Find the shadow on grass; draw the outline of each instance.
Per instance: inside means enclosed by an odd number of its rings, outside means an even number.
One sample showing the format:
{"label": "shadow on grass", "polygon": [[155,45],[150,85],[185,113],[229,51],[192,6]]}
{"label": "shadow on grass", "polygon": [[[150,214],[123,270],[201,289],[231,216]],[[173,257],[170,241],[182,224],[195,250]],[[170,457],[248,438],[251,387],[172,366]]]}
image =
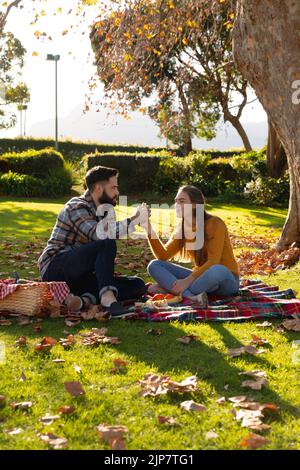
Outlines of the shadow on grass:
{"label": "shadow on grass", "polygon": [[[88,322],[83,322],[79,325],[70,329],[70,334],[78,334],[85,328],[90,329],[94,327],[108,327],[110,336],[120,337],[121,343],[114,346],[106,346],[114,351],[125,354],[146,365],[155,373],[170,375],[197,375],[200,381],[206,382],[221,396],[228,398],[232,396],[247,395],[262,403],[271,402],[276,403],[282,410],[292,413],[296,416],[300,416],[299,410],[292,405],[273,390],[269,388],[259,391],[254,391],[241,388],[241,384],[246,378],[237,374],[242,371],[235,362],[238,358],[229,358],[225,352],[218,350],[212,343],[216,333],[227,348],[244,346],[241,342],[228,331],[225,324],[212,322],[208,324],[212,331],[205,337],[186,345],[176,341],[180,337],[185,336],[187,333],[178,322],[170,323],[158,323],[127,320],[128,321],[114,321],[102,323]],[[5,329],[5,333],[15,338],[24,334],[28,339],[36,339],[38,343],[42,336],[51,336],[57,339],[66,336],[66,326],[62,320],[43,320],[42,325],[42,331],[34,332],[29,325],[22,328],[15,324]],[[244,355],[243,360],[249,365],[249,369],[265,368],[270,369],[276,367],[261,356]],[[41,353],[39,357],[39,364],[49,362],[49,355]],[[199,400],[208,398],[201,391],[201,382],[195,396]],[[148,333],[149,329],[161,330],[161,335],[157,336]],[[205,339],[209,339],[210,343],[206,344]],[[275,419],[281,420],[276,414]],[[224,388],[228,383],[228,390]],[[69,353],[72,354],[72,347]],[[25,355],[26,350],[22,350]]]}

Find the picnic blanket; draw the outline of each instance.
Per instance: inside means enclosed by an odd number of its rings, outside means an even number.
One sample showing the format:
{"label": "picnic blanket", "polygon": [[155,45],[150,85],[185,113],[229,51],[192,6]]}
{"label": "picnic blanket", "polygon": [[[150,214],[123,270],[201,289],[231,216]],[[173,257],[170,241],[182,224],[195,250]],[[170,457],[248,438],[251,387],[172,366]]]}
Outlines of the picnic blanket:
{"label": "picnic blanket", "polygon": [[[48,282],[47,284],[52,295],[53,299],[57,300],[60,303],[62,303],[70,292],[68,285],[64,282]],[[23,284],[19,284],[13,279],[2,279],[0,282],[0,300],[3,300],[7,295],[11,294],[17,290]],[[30,286],[37,286],[41,283],[30,282]]]}
{"label": "picnic blanket", "polygon": [[281,290],[276,286],[268,286],[259,280],[242,280],[240,289],[236,296],[228,297],[224,297],[209,295],[209,303],[207,307],[200,307],[194,304],[190,300],[185,299],[179,304],[163,308],[158,311],[154,311],[143,307],[136,314],[136,319],[145,320],[156,322],[177,321],[181,322],[202,321],[236,321],[266,318],[283,318],[300,315],[300,299],[297,299],[292,289]]}

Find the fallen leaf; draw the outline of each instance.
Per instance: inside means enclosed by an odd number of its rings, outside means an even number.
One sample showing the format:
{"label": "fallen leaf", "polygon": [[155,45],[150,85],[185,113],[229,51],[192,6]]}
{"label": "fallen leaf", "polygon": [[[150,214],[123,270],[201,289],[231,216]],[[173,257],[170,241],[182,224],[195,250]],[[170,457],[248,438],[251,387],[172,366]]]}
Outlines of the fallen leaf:
{"label": "fallen leaf", "polygon": [[188,401],[185,401],[180,404],[180,407],[185,410],[188,411],[192,411],[201,412],[206,410],[206,408],[204,405],[200,404],[197,403],[192,400]]}
{"label": "fallen leaf", "polygon": [[68,349],[76,343],[76,341],[74,335],[68,335],[68,337],[66,338],[60,338],[59,343],[64,349]]}
{"label": "fallen leaf", "polygon": [[54,338],[50,337],[44,337],[41,342],[36,344],[34,349],[37,351],[44,350],[50,350],[57,342]]}
{"label": "fallen leaf", "polygon": [[232,397],[228,398],[229,401],[235,403],[239,403],[247,401],[251,401],[251,399],[250,399],[246,396],[234,396],[236,397]]}
{"label": "fallen leaf", "polygon": [[272,327],[272,323],[267,321],[262,322],[264,323],[257,323],[256,326],[261,328],[265,328]]}
{"label": "fallen leaf", "polygon": [[178,425],[177,419],[172,417],[168,417],[159,415],[157,418],[159,424],[166,424],[170,426],[173,426]]}
{"label": "fallen leaf", "polygon": [[255,335],[252,335],[251,343],[254,344],[260,345],[267,344],[268,344],[268,341]]}
{"label": "fallen leaf", "polygon": [[240,446],[250,448],[251,450],[255,450],[271,442],[262,436],[252,433],[251,433],[243,439],[240,444]]}
{"label": "fallen leaf", "polygon": [[64,363],[67,362],[63,359],[53,359],[52,362],[57,363]]}
{"label": "fallen leaf", "polygon": [[104,441],[108,443],[113,450],[124,450],[125,448],[124,433],[128,433],[128,429],[124,426],[120,425],[109,426],[105,424],[100,424],[102,425],[97,426],[97,430],[100,436]]}
{"label": "fallen leaf", "polygon": [[94,328],[88,333],[82,334],[81,336],[83,337],[82,344],[86,346],[96,346],[100,344],[120,344],[121,341],[116,337],[112,337],[106,336],[107,330],[108,332],[107,328],[97,329],[98,328]]}
{"label": "fallen leaf", "polygon": [[73,413],[76,409],[75,406],[71,405],[70,406],[66,405],[61,406],[58,410],[61,414],[69,414]]}
{"label": "fallen leaf", "polygon": [[40,419],[40,423],[41,422],[46,425],[50,425],[51,424],[55,421],[61,417],[58,415],[51,415],[48,413],[46,413],[46,415]]}
{"label": "fallen leaf", "polygon": [[188,344],[192,341],[194,341],[200,338],[199,337],[199,336],[192,335],[188,335],[186,336],[182,336],[184,337],[177,338],[177,342],[178,341],[184,344]]}
{"label": "fallen leaf", "polygon": [[82,373],[82,370],[79,366],[75,365],[74,368],[77,373],[80,374]]}
{"label": "fallen leaf", "polygon": [[221,404],[225,403],[226,402],[226,398],[224,397],[222,397],[218,399],[217,398],[216,403]]}
{"label": "fallen leaf", "polygon": [[193,376],[189,377],[181,382],[176,382],[171,380],[169,376],[161,376],[154,374],[149,373],[145,375],[144,379],[138,382],[141,384],[142,390],[140,394],[143,396],[156,396],[169,393],[170,392],[175,392],[182,393],[195,391],[197,388],[197,377]]}
{"label": "fallen leaf", "polygon": [[15,403],[13,402],[9,405],[14,409],[21,409],[25,410],[29,409],[32,405],[32,402],[21,402]]}
{"label": "fallen leaf", "polygon": [[299,332],[300,330],[300,319],[298,318],[296,319],[287,319],[282,322],[282,325],[286,330],[291,331]]}
{"label": "fallen leaf", "polygon": [[24,372],[22,371],[20,378],[20,381],[23,382],[26,380],[26,376]]}
{"label": "fallen leaf", "polygon": [[10,431],[7,431],[7,434],[12,435],[17,435],[21,433],[22,431],[23,433],[23,429],[21,428],[15,428]]}
{"label": "fallen leaf", "polygon": [[255,370],[257,369],[249,371],[243,372],[241,372],[237,375],[245,375],[257,378],[266,378],[267,376],[266,372],[259,370]]}
{"label": "fallen leaf", "polygon": [[4,319],[1,318],[0,321],[0,326],[8,326],[12,325],[12,322],[10,320]]}
{"label": "fallen leaf", "polygon": [[229,349],[228,351],[228,355],[232,357],[236,357],[246,353],[252,355],[261,354],[266,351],[263,349],[258,350],[258,349],[253,346],[249,345],[250,346],[245,346],[238,348]]}
{"label": "fallen leaf", "polygon": [[67,392],[76,397],[81,396],[85,394],[85,392],[80,382],[75,381],[71,381],[69,382],[64,382],[65,390],[66,388]]}
{"label": "fallen leaf", "polygon": [[49,446],[56,450],[69,447],[68,446],[68,441],[66,438],[62,438],[55,435],[51,433],[46,433],[48,434],[39,434],[39,437],[45,442],[49,444]]}
{"label": "fallen leaf", "polygon": [[27,343],[27,338],[25,336],[21,336],[18,338],[19,339],[15,341],[15,344],[19,346],[25,346]]}
{"label": "fallen leaf", "polygon": [[268,382],[267,380],[263,378],[260,378],[256,380],[247,380],[243,382],[242,383],[242,387],[247,387],[252,389],[253,390],[261,390],[262,386],[268,386]]}

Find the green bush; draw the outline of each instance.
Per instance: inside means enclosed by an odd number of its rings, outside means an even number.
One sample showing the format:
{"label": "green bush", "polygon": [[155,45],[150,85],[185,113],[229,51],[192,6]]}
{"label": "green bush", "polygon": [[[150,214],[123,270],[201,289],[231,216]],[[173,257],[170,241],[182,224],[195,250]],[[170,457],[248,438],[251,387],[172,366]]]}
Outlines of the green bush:
{"label": "green bush", "polygon": [[29,175],[35,177],[45,179],[53,171],[61,170],[64,166],[64,160],[62,154],[50,148],[39,151],[31,150],[19,153],[8,153],[1,155],[0,164],[0,172],[5,173],[8,171],[24,175]]}
{"label": "green bush", "polygon": [[29,175],[14,173],[10,171],[7,173],[0,175],[0,194],[2,195],[22,197],[49,197],[53,198],[68,195],[71,191],[73,180],[71,170],[67,166],[58,170],[51,170],[46,178],[42,179]]}
{"label": "green bush", "polygon": [[141,192],[149,190],[153,190],[155,182],[155,178],[159,168],[160,161],[168,157],[163,157],[144,154],[140,154],[120,153],[116,152],[114,153],[108,153],[88,155],[83,159],[86,169],[90,169],[95,166],[101,165],[118,169],[120,174],[119,179],[119,183],[120,191],[124,193],[130,193]]}
{"label": "green bush", "polygon": [[276,179],[269,177],[259,176],[254,180],[251,181],[246,184],[244,192],[245,197],[255,203],[261,205],[268,205],[274,202],[287,202],[289,198],[289,173],[288,170],[282,178]]}

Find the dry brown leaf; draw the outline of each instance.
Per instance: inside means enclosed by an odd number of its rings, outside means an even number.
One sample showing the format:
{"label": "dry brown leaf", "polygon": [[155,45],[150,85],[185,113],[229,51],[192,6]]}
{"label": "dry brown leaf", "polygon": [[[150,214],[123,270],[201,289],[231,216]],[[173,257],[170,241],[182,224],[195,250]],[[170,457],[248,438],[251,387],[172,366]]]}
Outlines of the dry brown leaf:
{"label": "dry brown leaf", "polygon": [[192,335],[187,335],[179,338],[177,338],[177,342],[178,341],[184,344],[188,344],[192,341],[194,341],[200,338],[198,337],[200,336]]}
{"label": "dry brown leaf", "polygon": [[35,332],[37,332],[41,330],[42,329],[41,324],[39,321],[38,323],[34,323],[32,326],[32,330]]}
{"label": "dry brown leaf", "polygon": [[169,376],[161,376],[154,374],[149,373],[145,375],[144,379],[138,382],[141,384],[142,390],[140,394],[143,396],[156,396],[169,393],[170,392],[175,392],[182,393],[195,391],[197,388],[197,377],[193,376],[189,377],[181,382],[176,382],[171,380]]}
{"label": "dry brown leaf", "polygon": [[70,336],[69,334],[67,338],[60,338],[59,343],[64,349],[68,349],[76,343],[76,341],[74,335],[71,334]]}
{"label": "dry brown leaf", "polygon": [[268,344],[268,341],[255,335],[252,335],[251,344],[261,345],[266,344]]}
{"label": "dry brown leaf", "polygon": [[81,336],[83,337],[82,344],[88,346],[96,346],[100,344],[119,344],[122,342],[116,337],[110,337],[106,336],[107,330],[108,332],[107,328],[103,328],[99,329],[98,328],[94,328],[88,333],[82,334]]}
{"label": "dry brown leaf", "polygon": [[79,324],[81,321],[81,317],[80,319],[72,320],[71,320],[67,318],[66,317],[65,322],[66,326],[70,327],[70,328],[75,326]]}
{"label": "dry brown leaf", "polygon": [[10,403],[10,406],[14,409],[20,409],[25,410],[29,409],[32,405],[32,402],[28,401],[30,402],[20,402],[16,403],[14,402]]}
{"label": "dry brown leaf", "polygon": [[249,354],[253,355],[257,354],[261,354],[266,351],[263,349],[258,350],[258,349],[253,346],[249,345],[250,346],[243,346],[239,348],[233,348],[228,350],[228,355],[232,357],[237,357],[243,354]]}
{"label": "dry brown leaf", "polygon": [[48,413],[46,413],[46,415],[44,417],[40,418],[40,422],[41,422],[45,425],[50,425],[55,421],[61,417],[58,415],[51,415]]}
{"label": "dry brown leaf", "polygon": [[200,404],[197,403],[192,400],[188,401],[185,401],[180,404],[180,407],[185,410],[188,411],[192,411],[201,412],[206,410],[206,408],[204,405]]}
{"label": "dry brown leaf", "polygon": [[240,446],[250,448],[251,450],[255,450],[269,443],[270,441],[263,437],[254,433],[251,433],[247,436],[241,441]]}
{"label": "dry brown leaf", "polygon": [[173,417],[169,417],[160,415],[156,417],[158,418],[157,419],[159,424],[165,424],[170,426],[174,426],[178,425],[177,419]]}
{"label": "dry brown leaf", "polygon": [[26,376],[24,372],[22,371],[20,378],[21,383],[22,382],[26,381]]}
{"label": "dry brown leaf", "polygon": [[54,338],[50,337],[44,337],[41,342],[35,345],[35,351],[46,350],[50,350],[57,342]]}
{"label": "dry brown leaf", "polygon": [[217,398],[216,403],[220,404],[224,404],[226,402],[226,398],[224,397],[222,397],[218,399]]}
{"label": "dry brown leaf", "polygon": [[64,414],[69,414],[73,413],[76,409],[75,406],[71,405],[70,406],[68,405],[64,405],[62,406],[58,409],[59,413]]}
{"label": "dry brown leaf", "polygon": [[264,323],[257,323],[256,326],[261,328],[265,328],[272,327],[272,323],[267,321],[262,322]]}
{"label": "dry brown leaf", "polygon": [[9,431],[7,431],[7,434],[12,435],[17,435],[21,433],[22,431],[23,433],[23,429],[21,428],[15,428]]}
{"label": "dry brown leaf", "polygon": [[252,400],[246,396],[236,396],[228,398],[229,401],[235,403],[237,403],[248,402]]}
{"label": "dry brown leaf", "polygon": [[18,346],[25,346],[27,343],[27,338],[25,336],[21,336],[18,338],[19,339],[15,341],[15,344]]}
{"label": "dry brown leaf", "polygon": [[300,319],[298,318],[296,319],[287,319],[282,322],[282,325],[286,330],[291,331],[299,332],[300,330]]}
{"label": "dry brown leaf", "polygon": [[102,424],[96,427],[100,437],[107,443],[108,443],[113,450],[124,450],[125,448],[124,434],[128,432],[128,431],[127,427],[121,425],[117,425],[111,426],[104,424]]}
{"label": "dry brown leaf", "polygon": [[249,371],[243,372],[241,372],[237,375],[245,375],[257,378],[266,378],[267,376],[266,372],[259,370],[255,370],[257,369]]}
{"label": "dry brown leaf", "polygon": [[51,447],[56,450],[69,447],[68,446],[68,441],[66,438],[62,438],[55,435],[51,433],[46,433],[48,434],[39,434],[39,437]]}
{"label": "dry brown leaf", "polygon": [[17,320],[17,324],[20,326],[25,326],[31,323],[31,321],[29,317],[21,315]]}
{"label": "dry brown leaf", "polygon": [[267,380],[263,378],[260,378],[256,380],[247,380],[242,382],[242,387],[247,387],[252,389],[253,390],[261,390],[262,386],[268,386],[268,382]]}
{"label": "dry brown leaf", "polygon": [[80,382],[75,381],[72,381],[68,382],[64,382],[64,385],[67,392],[76,397],[81,396],[85,394],[85,392]]}

